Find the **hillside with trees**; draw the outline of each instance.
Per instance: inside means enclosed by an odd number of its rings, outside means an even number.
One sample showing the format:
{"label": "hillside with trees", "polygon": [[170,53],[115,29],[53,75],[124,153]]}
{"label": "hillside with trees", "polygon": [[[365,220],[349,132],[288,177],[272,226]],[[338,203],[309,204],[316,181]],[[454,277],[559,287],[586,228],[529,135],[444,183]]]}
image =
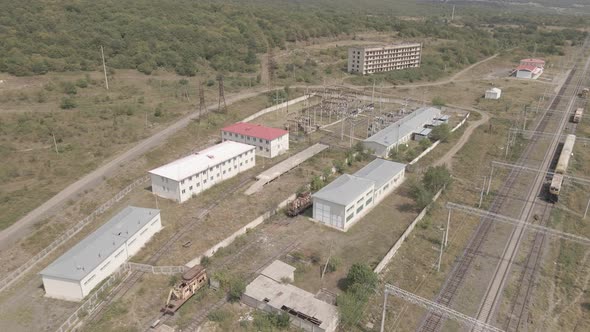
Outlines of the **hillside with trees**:
{"label": "hillside with trees", "polygon": [[[50,71],[88,71],[100,68],[100,45],[104,48],[109,67],[116,69],[135,69],[148,75],[158,68],[170,70],[184,76],[193,76],[205,67],[216,71],[245,73],[258,71],[259,66],[256,54],[265,53],[270,48],[284,48],[292,42],[351,34],[361,31],[392,31],[402,38],[437,38],[458,40],[457,46],[450,49],[441,49],[442,58],[424,58],[425,66],[432,67],[432,71],[445,65],[466,65],[499,49],[517,45],[527,47],[543,41],[556,41],[546,44],[546,50],[555,53],[566,40],[580,40],[582,34],[571,30],[540,33],[528,17],[517,18],[500,13],[493,20],[483,15],[468,15],[464,26],[454,26],[449,24],[445,7],[435,6],[438,10],[429,12],[439,14],[423,21],[404,21],[389,15],[404,0],[390,4],[371,0],[366,8],[345,0],[346,6],[335,6],[332,0],[311,1],[255,0],[232,2],[211,1],[205,2],[184,0],[170,1],[142,0],[114,1],[65,0],[50,2],[35,0],[24,0],[17,2],[4,2],[0,15],[0,71],[19,76],[44,74]],[[502,28],[494,31],[478,26],[477,22],[494,23],[491,21],[522,23],[522,27]]]}

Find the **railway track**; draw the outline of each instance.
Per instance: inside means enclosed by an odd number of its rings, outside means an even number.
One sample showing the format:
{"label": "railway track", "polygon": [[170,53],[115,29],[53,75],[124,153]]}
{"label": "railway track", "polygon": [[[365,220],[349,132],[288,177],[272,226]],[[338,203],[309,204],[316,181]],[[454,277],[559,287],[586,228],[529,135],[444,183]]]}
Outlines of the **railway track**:
{"label": "railway track", "polygon": [[[246,178],[235,186],[229,188],[218,195],[214,202],[201,211],[193,220],[184,225],[177,231],[154,253],[147,260],[146,264],[153,265],[187,232],[198,224],[203,221],[210,211],[216,207],[225,199],[246,186],[252,179]],[[132,271],[125,276],[120,284],[113,288],[113,290],[106,296],[104,301],[97,306],[90,314],[85,322],[95,321],[99,320],[110,305],[117,300],[121,298],[137,283],[145,273],[140,271]]]}
{"label": "railway track", "polygon": [[[435,300],[444,305],[449,306],[463,282],[474,260],[489,232],[493,222],[485,217],[480,220],[480,223],[470,239],[463,253],[454,266],[448,278],[446,279],[441,291]],[[507,179],[496,197],[491,204],[490,211],[498,213],[507,200],[508,194],[514,187],[522,171],[519,169],[513,169],[509,174]],[[568,88],[576,72],[576,68],[574,68],[567,77],[558,94],[554,96],[549,106],[545,110],[541,118],[534,131],[544,131],[553,115],[547,110],[556,109],[557,105],[561,102],[561,97]],[[418,329],[420,331],[439,331],[442,327],[443,317],[434,313],[428,313],[422,321]],[[524,165],[527,161],[537,142],[538,137],[533,137],[518,160],[517,165]],[[532,187],[528,194],[531,195],[534,191]],[[495,296],[491,306],[495,303],[497,296]],[[487,319],[491,316],[486,312]],[[529,215],[530,211],[524,213]]]}
{"label": "railway track", "polygon": [[[543,250],[546,238],[545,233],[537,232],[534,236],[531,246],[526,258],[520,278],[518,279],[515,298],[512,302],[508,319],[505,325],[505,330],[508,331],[528,330],[528,311],[532,294],[535,286],[536,277],[538,274],[539,267],[543,257]],[[540,226],[545,226],[548,222],[550,218],[550,213],[553,207],[545,204],[543,209],[542,216],[539,220]],[[578,125],[574,123],[567,123],[565,130],[569,134],[575,134]],[[576,98],[575,92],[580,89],[583,81],[584,73],[574,91],[572,98]],[[571,112],[565,112],[567,119],[571,116]],[[556,148],[555,155],[559,155]]]}

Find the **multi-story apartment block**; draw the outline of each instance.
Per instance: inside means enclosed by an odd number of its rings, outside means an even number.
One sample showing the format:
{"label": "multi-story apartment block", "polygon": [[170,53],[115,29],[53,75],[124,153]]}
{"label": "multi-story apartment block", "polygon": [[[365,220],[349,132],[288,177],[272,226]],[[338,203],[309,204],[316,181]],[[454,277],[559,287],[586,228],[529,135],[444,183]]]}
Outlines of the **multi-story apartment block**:
{"label": "multi-story apartment block", "polygon": [[420,66],[422,45],[419,43],[408,43],[404,44],[397,44],[382,46],[354,47],[348,49],[348,72],[355,73],[363,75],[409,68],[417,68]]}

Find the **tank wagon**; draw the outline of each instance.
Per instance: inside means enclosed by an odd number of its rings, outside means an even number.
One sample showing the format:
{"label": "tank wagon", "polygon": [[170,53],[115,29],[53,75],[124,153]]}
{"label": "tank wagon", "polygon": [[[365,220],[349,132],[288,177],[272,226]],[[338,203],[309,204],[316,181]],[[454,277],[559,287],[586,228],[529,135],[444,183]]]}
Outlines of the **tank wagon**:
{"label": "tank wagon", "polygon": [[565,173],[569,164],[570,158],[572,154],[576,136],[571,134],[567,136],[557,163],[556,169],[550,185],[550,193],[556,196],[558,196],[560,192],[564,176]]}

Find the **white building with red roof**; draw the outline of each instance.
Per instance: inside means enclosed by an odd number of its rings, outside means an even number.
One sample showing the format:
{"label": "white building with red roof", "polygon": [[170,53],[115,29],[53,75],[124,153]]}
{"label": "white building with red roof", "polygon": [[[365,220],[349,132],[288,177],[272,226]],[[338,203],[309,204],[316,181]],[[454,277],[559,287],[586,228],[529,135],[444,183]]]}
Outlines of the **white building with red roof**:
{"label": "white building with red roof", "polygon": [[256,124],[239,122],[221,129],[222,141],[232,141],[252,145],[256,147],[256,154],[263,157],[272,158],[286,152],[289,148],[289,132],[283,129],[268,127]]}

